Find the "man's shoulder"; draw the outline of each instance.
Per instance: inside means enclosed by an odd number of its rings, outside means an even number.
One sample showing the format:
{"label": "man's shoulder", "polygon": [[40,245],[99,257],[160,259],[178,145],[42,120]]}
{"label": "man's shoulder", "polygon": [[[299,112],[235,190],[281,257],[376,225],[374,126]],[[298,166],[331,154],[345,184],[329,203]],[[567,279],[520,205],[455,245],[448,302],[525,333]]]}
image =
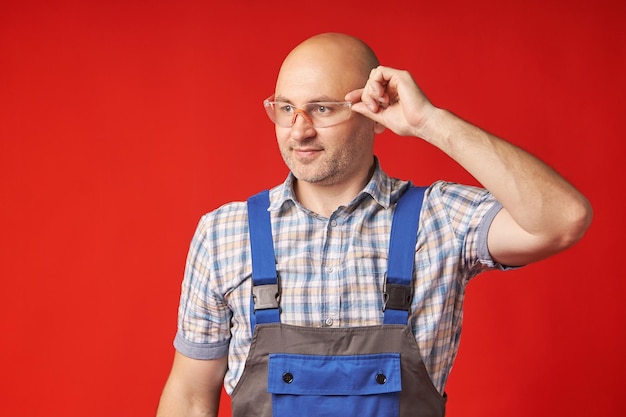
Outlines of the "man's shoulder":
{"label": "man's shoulder", "polygon": [[481,201],[490,197],[490,193],[486,189],[473,185],[468,185],[450,181],[438,180],[431,184],[428,188],[426,193],[428,197],[441,199],[449,203],[462,200],[477,201]]}
{"label": "man's shoulder", "polygon": [[247,227],[247,209],[245,201],[231,201],[220,206],[204,214],[200,219],[198,226],[198,231],[202,232],[208,235],[220,235],[237,233],[238,229],[242,233]]}
{"label": "man's shoulder", "polygon": [[247,221],[247,215],[248,211],[247,204],[247,199],[262,192],[268,191],[272,197],[272,201],[280,200],[281,196],[283,193],[283,183],[270,188],[253,193],[241,200],[227,202],[203,215],[202,221],[206,223],[211,222],[216,222],[220,223],[225,222],[236,222]]}
{"label": "man's shoulder", "polygon": [[237,215],[243,212],[245,215],[246,209],[246,201],[231,201],[226,203],[205,214],[204,217],[215,218],[221,218],[230,216]]}

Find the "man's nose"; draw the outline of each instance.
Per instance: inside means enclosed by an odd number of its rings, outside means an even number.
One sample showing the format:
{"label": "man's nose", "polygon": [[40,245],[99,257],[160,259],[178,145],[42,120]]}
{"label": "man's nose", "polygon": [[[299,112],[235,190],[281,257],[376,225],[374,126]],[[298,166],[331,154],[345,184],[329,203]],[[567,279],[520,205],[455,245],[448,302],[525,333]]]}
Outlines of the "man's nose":
{"label": "man's nose", "polygon": [[[294,115],[293,120],[293,124],[291,128],[291,135],[293,139],[298,140],[303,140],[315,136],[315,130],[313,126],[312,121],[306,112],[299,109],[297,109]],[[303,117],[298,117],[299,114]]]}
{"label": "man's nose", "polygon": [[295,109],[294,114],[292,120],[292,124],[293,126],[296,122],[299,114],[301,117],[302,120],[303,118],[307,122],[312,125],[313,123],[312,119],[310,117],[304,110],[300,109]]}

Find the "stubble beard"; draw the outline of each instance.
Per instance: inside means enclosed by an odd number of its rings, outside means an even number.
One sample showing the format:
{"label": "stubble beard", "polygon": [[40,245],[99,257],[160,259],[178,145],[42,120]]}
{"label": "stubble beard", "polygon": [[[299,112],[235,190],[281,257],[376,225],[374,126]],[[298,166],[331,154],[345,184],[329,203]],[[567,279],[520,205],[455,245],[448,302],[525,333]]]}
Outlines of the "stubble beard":
{"label": "stubble beard", "polygon": [[294,157],[289,151],[281,151],[284,160],[291,172],[297,180],[318,185],[333,185],[341,181],[342,177],[342,172],[347,168],[347,158],[351,158],[347,154],[331,156],[329,159],[325,149],[322,155],[320,155],[312,161],[308,162],[303,162]]}
{"label": "stubble beard", "polygon": [[346,143],[342,146],[335,147],[330,150],[322,147],[321,154],[316,156],[313,160],[304,162],[297,159],[292,148],[288,145],[280,149],[281,154],[286,165],[297,180],[313,184],[326,186],[335,185],[347,180],[353,175],[355,170],[358,169],[354,162],[364,157],[366,152],[363,146],[363,141],[366,140],[366,127],[358,130],[351,132],[351,140]]}

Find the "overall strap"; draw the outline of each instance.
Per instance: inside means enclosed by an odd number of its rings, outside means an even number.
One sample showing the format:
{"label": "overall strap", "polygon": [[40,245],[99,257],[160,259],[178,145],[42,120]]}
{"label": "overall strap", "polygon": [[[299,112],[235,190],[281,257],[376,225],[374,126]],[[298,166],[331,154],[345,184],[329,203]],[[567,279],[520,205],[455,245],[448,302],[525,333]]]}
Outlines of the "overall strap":
{"label": "overall strap", "polygon": [[410,187],[399,199],[393,216],[388,256],[388,264],[383,291],[384,295],[384,303],[383,307],[384,315],[383,324],[407,324],[413,293],[412,279],[415,259],[415,250],[421,207],[426,187]]}
{"label": "overall strap", "polygon": [[[399,199],[393,216],[388,256],[388,269],[385,277],[384,290],[384,324],[407,324],[413,293],[412,279],[414,264],[415,248],[421,208],[426,187],[410,187]],[[280,323],[280,289],[278,276],[276,271],[269,208],[269,192],[266,190],[249,198],[247,203],[252,262],[252,286],[250,318],[252,333],[257,323]]]}
{"label": "overall strap", "polygon": [[249,198],[247,202],[249,230],[252,262],[252,287],[250,309],[250,317],[252,334],[257,323],[274,323],[280,321],[279,295],[280,291],[275,262],[274,247],[273,245],[269,207],[269,191],[266,190]]}

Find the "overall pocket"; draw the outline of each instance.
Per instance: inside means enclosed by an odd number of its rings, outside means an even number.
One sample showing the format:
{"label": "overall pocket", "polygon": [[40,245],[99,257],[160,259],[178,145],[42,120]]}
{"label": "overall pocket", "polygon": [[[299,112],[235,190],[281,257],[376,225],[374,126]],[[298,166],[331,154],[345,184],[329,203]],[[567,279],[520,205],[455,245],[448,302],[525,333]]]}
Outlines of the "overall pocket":
{"label": "overall pocket", "polygon": [[269,354],[268,391],[272,396],[273,417],[297,416],[302,417],[397,417],[399,413],[399,394],[401,390],[401,370],[399,353],[382,353],[376,354],[341,356],[326,356],[291,354]]}

